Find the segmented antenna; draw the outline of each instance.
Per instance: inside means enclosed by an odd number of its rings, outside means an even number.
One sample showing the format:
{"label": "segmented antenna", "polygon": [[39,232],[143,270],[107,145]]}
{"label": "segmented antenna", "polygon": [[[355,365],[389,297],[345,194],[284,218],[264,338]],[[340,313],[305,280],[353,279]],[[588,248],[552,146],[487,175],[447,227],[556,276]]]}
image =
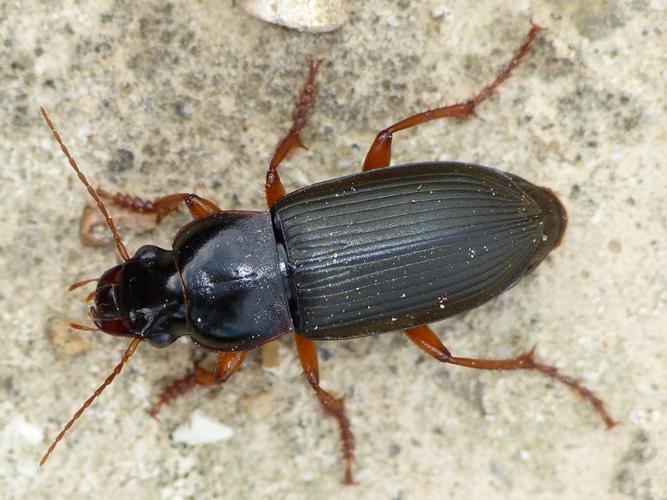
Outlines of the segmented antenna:
{"label": "segmented antenna", "polygon": [[121,257],[125,261],[129,261],[129,256],[128,251],[122,242],[118,232],[112,219],[108,213],[106,208],[96,192],[91,186],[84,175],[80,170],[66,147],[44,108],[40,105],[40,111],[48,126],[51,131],[53,136],[59,145],[63,153],[66,157],[70,165],[77,174],[80,180],[88,190],[88,192],[95,201],[106,222],[107,225],[111,231],[116,244],[116,248]]}
{"label": "segmented antenna", "polygon": [[47,460],[55,448],[72,426],[76,420],[80,417],[99,395],[112,383],[115,378],[122,370],[124,366],[133,354],[140,343],[141,339],[135,337],[129,345],[124,354],[121,360],[116,366],[111,374],[105,380],[83,404],[66,424],[47,450],[41,459],[39,464],[40,468]]}

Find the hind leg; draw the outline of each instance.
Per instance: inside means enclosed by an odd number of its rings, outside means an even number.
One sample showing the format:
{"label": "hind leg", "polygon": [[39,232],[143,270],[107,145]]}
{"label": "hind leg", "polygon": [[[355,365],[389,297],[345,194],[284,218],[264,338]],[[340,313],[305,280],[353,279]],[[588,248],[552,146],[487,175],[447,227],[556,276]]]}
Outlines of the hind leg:
{"label": "hind leg", "polygon": [[509,359],[489,360],[470,358],[462,358],[453,356],[440,340],[428,326],[421,326],[405,330],[406,335],[421,349],[436,360],[446,363],[478,369],[502,371],[509,370],[531,370],[540,373],[569,387],[593,407],[605,424],[608,429],[617,424],[606,410],[604,402],[591,391],[574,378],[559,372],[555,367],[537,362],[534,356],[534,350]]}
{"label": "hind leg", "polygon": [[542,29],[536,25],[533,25],[527,36],[519,47],[510,61],[495,78],[492,82],[470,99],[464,102],[437,108],[416,114],[394,124],[378,133],[366,156],[363,167],[363,171],[390,166],[391,158],[391,146],[394,133],[410,128],[422,123],[441,118],[463,118],[474,116],[476,107],[491,96],[496,89],[506,80],[526,56],[533,42]]}

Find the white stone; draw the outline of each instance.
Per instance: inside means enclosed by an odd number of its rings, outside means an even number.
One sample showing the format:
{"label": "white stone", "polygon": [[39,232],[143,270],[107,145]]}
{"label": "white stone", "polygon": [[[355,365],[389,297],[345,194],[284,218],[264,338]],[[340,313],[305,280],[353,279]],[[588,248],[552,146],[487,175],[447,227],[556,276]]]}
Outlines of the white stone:
{"label": "white stone", "polygon": [[346,0],[292,0],[288,1],[276,0],[237,0],[236,4],[248,14],[268,22],[281,25],[301,31],[320,32],[326,32],[336,30],[344,24],[347,18],[347,9]]}
{"label": "white stone", "polygon": [[19,436],[23,440],[32,444],[37,444],[42,442],[44,438],[42,430],[36,426],[28,422],[21,416],[11,421],[5,428],[5,432],[9,435]]}
{"label": "white stone", "polygon": [[173,433],[172,437],[174,441],[192,445],[206,444],[229,439],[234,433],[233,429],[217,421],[213,420],[199,411],[193,411],[189,422],[178,427]]}

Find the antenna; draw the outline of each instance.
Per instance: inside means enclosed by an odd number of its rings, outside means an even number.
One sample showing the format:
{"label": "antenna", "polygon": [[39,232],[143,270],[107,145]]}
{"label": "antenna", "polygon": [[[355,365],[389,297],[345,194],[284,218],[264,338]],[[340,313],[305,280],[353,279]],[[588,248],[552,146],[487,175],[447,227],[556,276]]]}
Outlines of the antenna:
{"label": "antenna", "polygon": [[57,445],[77,420],[103,391],[107,387],[112,383],[115,378],[122,370],[124,366],[135,351],[142,339],[134,338],[127,348],[121,360],[116,366],[112,372],[105,380],[83,404],[74,414],[51,444],[43,456],[40,461],[39,466],[43,466]]}
{"label": "antenna", "polygon": [[76,172],[80,180],[87,189],[89,193],[96,203],[98,208],[102,214],[114,238],[117,250],[123,260],[128,262],[129,258],[128,251],[122,242],[114,223],[107,210],[104,204],[99,197],[96,191],[92,188],[84,174],[80,170],[66,147],[44,108],[40,106],[40,111],[54,137],[73,170]]}

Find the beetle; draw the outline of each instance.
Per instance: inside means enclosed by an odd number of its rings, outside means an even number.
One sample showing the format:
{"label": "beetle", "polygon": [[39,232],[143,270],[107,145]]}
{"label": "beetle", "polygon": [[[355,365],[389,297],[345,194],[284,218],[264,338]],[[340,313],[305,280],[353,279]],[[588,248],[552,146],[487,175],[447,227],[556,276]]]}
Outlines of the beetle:
{"label": "beetle", "polygon": [[[615,424],[601,400],[576,380],[535,359],[533,350],[509,359],[487,360],[453,356],[426,324],[475,308],[516,284],[528,272],[533,270],[561,242],[567,223],[567,212],[552,190],[537,186],[519,176],[479,165],[453,162],[414,163],[389,167],[393,133],[436,119],[473,117],[476,107],[491,96],[527,55],[541,28],[534,24],[510,60],[491,83],[467,101],[419,113],[394,124],[378,133],[365,159],[361,173],[326,181],[286,194],[277,169],[282,161],[294,148],[303,147],[300,134],[314,102],[319,61],[311,62],[307,79],[299,98],[291,128],[275,150],[267,170],[265,189],[269,211],[227,211],[192,193],[179,193],[150,201],[93,189],[67,149],[43,107],[40,111],[66,158],[90,193],[110,230],[122,262],[103,273],[99,279],[76,283],[72,288],[97,280],[91,314],[97,329],[110,335],[133,338],[115,370],[73,416],[42,457],[41,466],[73,424],[120,372],[142,340],[156,347],[166,347],[185,334],[199,347],[219,354],[214,371],[199,368],[165,388],[149,413],[155,416],[162,406],[196,386],[223,384],[242,364],[249,352],[289,332],[294,335],[304,375],[326,412],[334,417],[340,427],[346,483],[353,483],[352,467],[354,439],[343,402],[320,387],[315,341],[349,339],[401,330],[423,351],[440,362],[486,370],[534,370],[567,385],[591,404],[609,429]],[[158,221],[183,203],[194,219],[176,234],[171,250],[145,244],[131,258],[102,199],[134,211],[155,214]]]}

